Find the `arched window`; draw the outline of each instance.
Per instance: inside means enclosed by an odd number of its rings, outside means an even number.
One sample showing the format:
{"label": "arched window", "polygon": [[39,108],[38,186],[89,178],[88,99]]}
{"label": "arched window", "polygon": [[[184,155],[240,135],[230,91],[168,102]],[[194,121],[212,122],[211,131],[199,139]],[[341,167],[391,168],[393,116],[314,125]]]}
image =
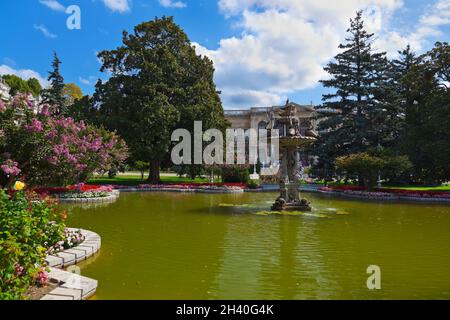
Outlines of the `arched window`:
{"label": "arched window", "polygon": [[267,127],[269,123],[265,121],[260,121],[258,124],[258,130],[261,129],[267,129]]}
{"label": "arched window", "polygon": [[279,135],[280,137],[285,135],[285,126],[282,122],[281,124],[277,119],[275,122],[274,129],[278,129],[279,131]]}

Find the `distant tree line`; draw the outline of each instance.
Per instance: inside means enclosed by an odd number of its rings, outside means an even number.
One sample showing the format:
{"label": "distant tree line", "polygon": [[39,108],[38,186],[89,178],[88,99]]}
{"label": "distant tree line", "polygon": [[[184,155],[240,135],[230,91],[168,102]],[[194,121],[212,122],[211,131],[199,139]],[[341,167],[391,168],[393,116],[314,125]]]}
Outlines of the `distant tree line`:
{"label": "distant tree line", "polygon": [[320,139],[311,151],[319,158],[312,171],[319,177],[328,180],[341,177],[357,179],[361,185],[373,186],[379,175],[391,182],[422,183],[439,183],[450,180],[450,94],[448,90],[450,78],[450,47],[448,43],[437,42],[433,49],[421,55],[414,54],[409,45],[398,53],[398,58],[389,61],[385,52],[376,52],[373,48],[374,35],[365,30],[362,15],[359,11],[351,23],[345,43],[340,45],[341,52],[324,68],[331,77],[320,82],[333,92],[323,96],[323,104],[319,107],[328,109],[329,113],[319,121]]}

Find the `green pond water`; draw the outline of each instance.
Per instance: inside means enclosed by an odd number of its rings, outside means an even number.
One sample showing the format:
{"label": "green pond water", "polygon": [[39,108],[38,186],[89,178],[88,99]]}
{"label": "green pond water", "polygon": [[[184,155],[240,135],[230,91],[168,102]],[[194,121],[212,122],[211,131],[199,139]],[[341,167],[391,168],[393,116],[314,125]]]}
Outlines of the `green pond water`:
{"label": "green pond water", "polygon": [[[440,205],[368,202],[330,198],[313,194],[305,194],[315,207],[311,213],[296,215],[266,215],[276,193],[215,194],[151,193],[122,193],[116,203],[86,207],[77,205],[66,206],[69,210],[68,226],[90,229],[102,236],[101,252],[80,265],[82,275],[96,279],[100,282],[94,299],[432,299],[450,299],[450,206]],[[366,272],[368,265],[378,265],[381,269],[381,290],[369,290],[365,284],[369,276]]]}

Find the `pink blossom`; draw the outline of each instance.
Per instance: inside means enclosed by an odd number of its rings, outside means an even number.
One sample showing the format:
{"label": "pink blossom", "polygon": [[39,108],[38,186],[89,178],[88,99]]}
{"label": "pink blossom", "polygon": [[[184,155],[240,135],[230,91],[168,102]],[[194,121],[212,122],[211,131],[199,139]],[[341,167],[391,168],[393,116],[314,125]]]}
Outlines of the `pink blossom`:
{"label": "pink blossom", "polygon": [[70,161],[68,162],[74,165],[77,163],[77,159],[74,155],[70,154],[68,154],[67,156],[67,160]]}
{"label": "pink blossom", "polygon": [[57,157],[62,155],[67,156],[69,155],[69,151],[65,145],[55,145],[53,148],[53,150]]}
{"label": "pink blossom", "polygon": [[15,275],[18,277],[22,276],[25,272],[25,271],[24,267],[19,264],[16,264],[15,269]]}
{"label": "pink blossom", "polygon": [[37,279],[36,279],[39,285],[43,286],[47,285],[49,278],[48,274],[45,270],[41,269],[38,273],[37,275]]}
{"label": "pink blossom", "polygon": [[29,130],[31,132],[39,132],[43,131],[43,129],[42,122],[38,120],[35,118],[33,118],[31,124],[32,125],[27,125],[25,126],[27,130]]}
{"label": "pink blossom", "polygon": [[82,171],[86,169],[87,167],[87,165],[85,164],[77,164],[76,167],[77,170]]}
{"label": "pink blossom", "polygon": [[102,139],[100,138],[96,138],[91,144],[89,147],[90,150],[94,151],[98,151],[101,147],[102,143]]}
{"label": "pink blossom", "polygon": [[4,112],[6,110],[6,106],[4,102],[0,100],[0,112]]}
{"label": "pink blossom", "polygon": [[50,115],[50,111],[49,110],[50,106],[48,104],[44,104],[42,107],[41,112],[40,110],[40,114],[44,116],[48,116]]}
{"label": "pink blossom", "polygon": [[33,109],[34,105],[32,101],[30,100],[31,94],[29,94],[25,96],[25,101],[27,105],[30,109]]}
{"label": "pink blossom", "polygon": [[57,132],[54,128],[53,130],[49,131],[46,137],[49,139],[53,139],[57,136]]}
{"label": "pink blossom", "polygon": [[21,171],[18,167],[18,163],[11,160],[11,159],[7,159],[0,167],[6,175],[11,176],[15,176],[19,175]]}
{"label": "pink blossom", "polygon": [[55,165],[59,164],[59,161],[57,157],[56,156],[52,156],[47,159],[47,160],[50,164]]}

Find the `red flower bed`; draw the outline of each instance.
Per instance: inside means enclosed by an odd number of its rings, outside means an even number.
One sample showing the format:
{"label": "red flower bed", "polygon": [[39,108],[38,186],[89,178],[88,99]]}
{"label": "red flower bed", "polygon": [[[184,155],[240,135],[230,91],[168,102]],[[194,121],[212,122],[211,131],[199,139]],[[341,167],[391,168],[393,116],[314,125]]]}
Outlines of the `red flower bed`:
{"label": "red flower bed", "polygon": [[346,185],[339,185],[337,186],[333,186],[329,187],[335,190],[344,191],[362,191],[366,190],[365,188],[360,186]]}
{"label": "red flower bed", "polygon": [[72,192],[77,192],[81,193],[90,192],[110,192],[114,189],[111,186],[95,185],[77,184],[79,185],[72,185],[65,187],[44,187],[32,189],[35,193],[42,195],[50,195],[67,193]]}
{"label": "red flower bed", "polygon": [[184,189],[188,189],[203,188],[212,187],[216,188],[220,187],[231,188],[246,188],[248,184],[242,183],[182,183],[160,184],[155,185],[151,184],[145,184],[134,186],[110,185],[112,186],[96,185],[90,185],[81,183],[81,184],[64,187],[46,187],[36,188],[32,190],[41,195],[52,195],[68,193],[73,192],[83,193],[88,192],[110,192],[114,189],[119,189],[136,188],[140,189],[155,188]]}
{"label": "red flower bed", "polygon": [[199,182],[195,183],[185,182],[181,182],[183,183],[178,183],[162,184],[165,186],[171,185],[184,186],[192,187],[205,186],[228,187],[237,187],[246,188],[248,184],[244,183],[217,183]]}
{"label": "red flower bed", "polygon": [[[443,191],[423,190],[414,190],[398,189],[394,189],[376,188],[372,191],[391,194],[395,194],[399,196],[409,197],[436,198],[450,198],[450,192]],[[337,186],[332,186],[331,189],[337,191],[349,192],[354,191],[365,191],[369,192],[364,187],[356,186],[342,185]],[[320,188],[326,191],[325,188]]]}

